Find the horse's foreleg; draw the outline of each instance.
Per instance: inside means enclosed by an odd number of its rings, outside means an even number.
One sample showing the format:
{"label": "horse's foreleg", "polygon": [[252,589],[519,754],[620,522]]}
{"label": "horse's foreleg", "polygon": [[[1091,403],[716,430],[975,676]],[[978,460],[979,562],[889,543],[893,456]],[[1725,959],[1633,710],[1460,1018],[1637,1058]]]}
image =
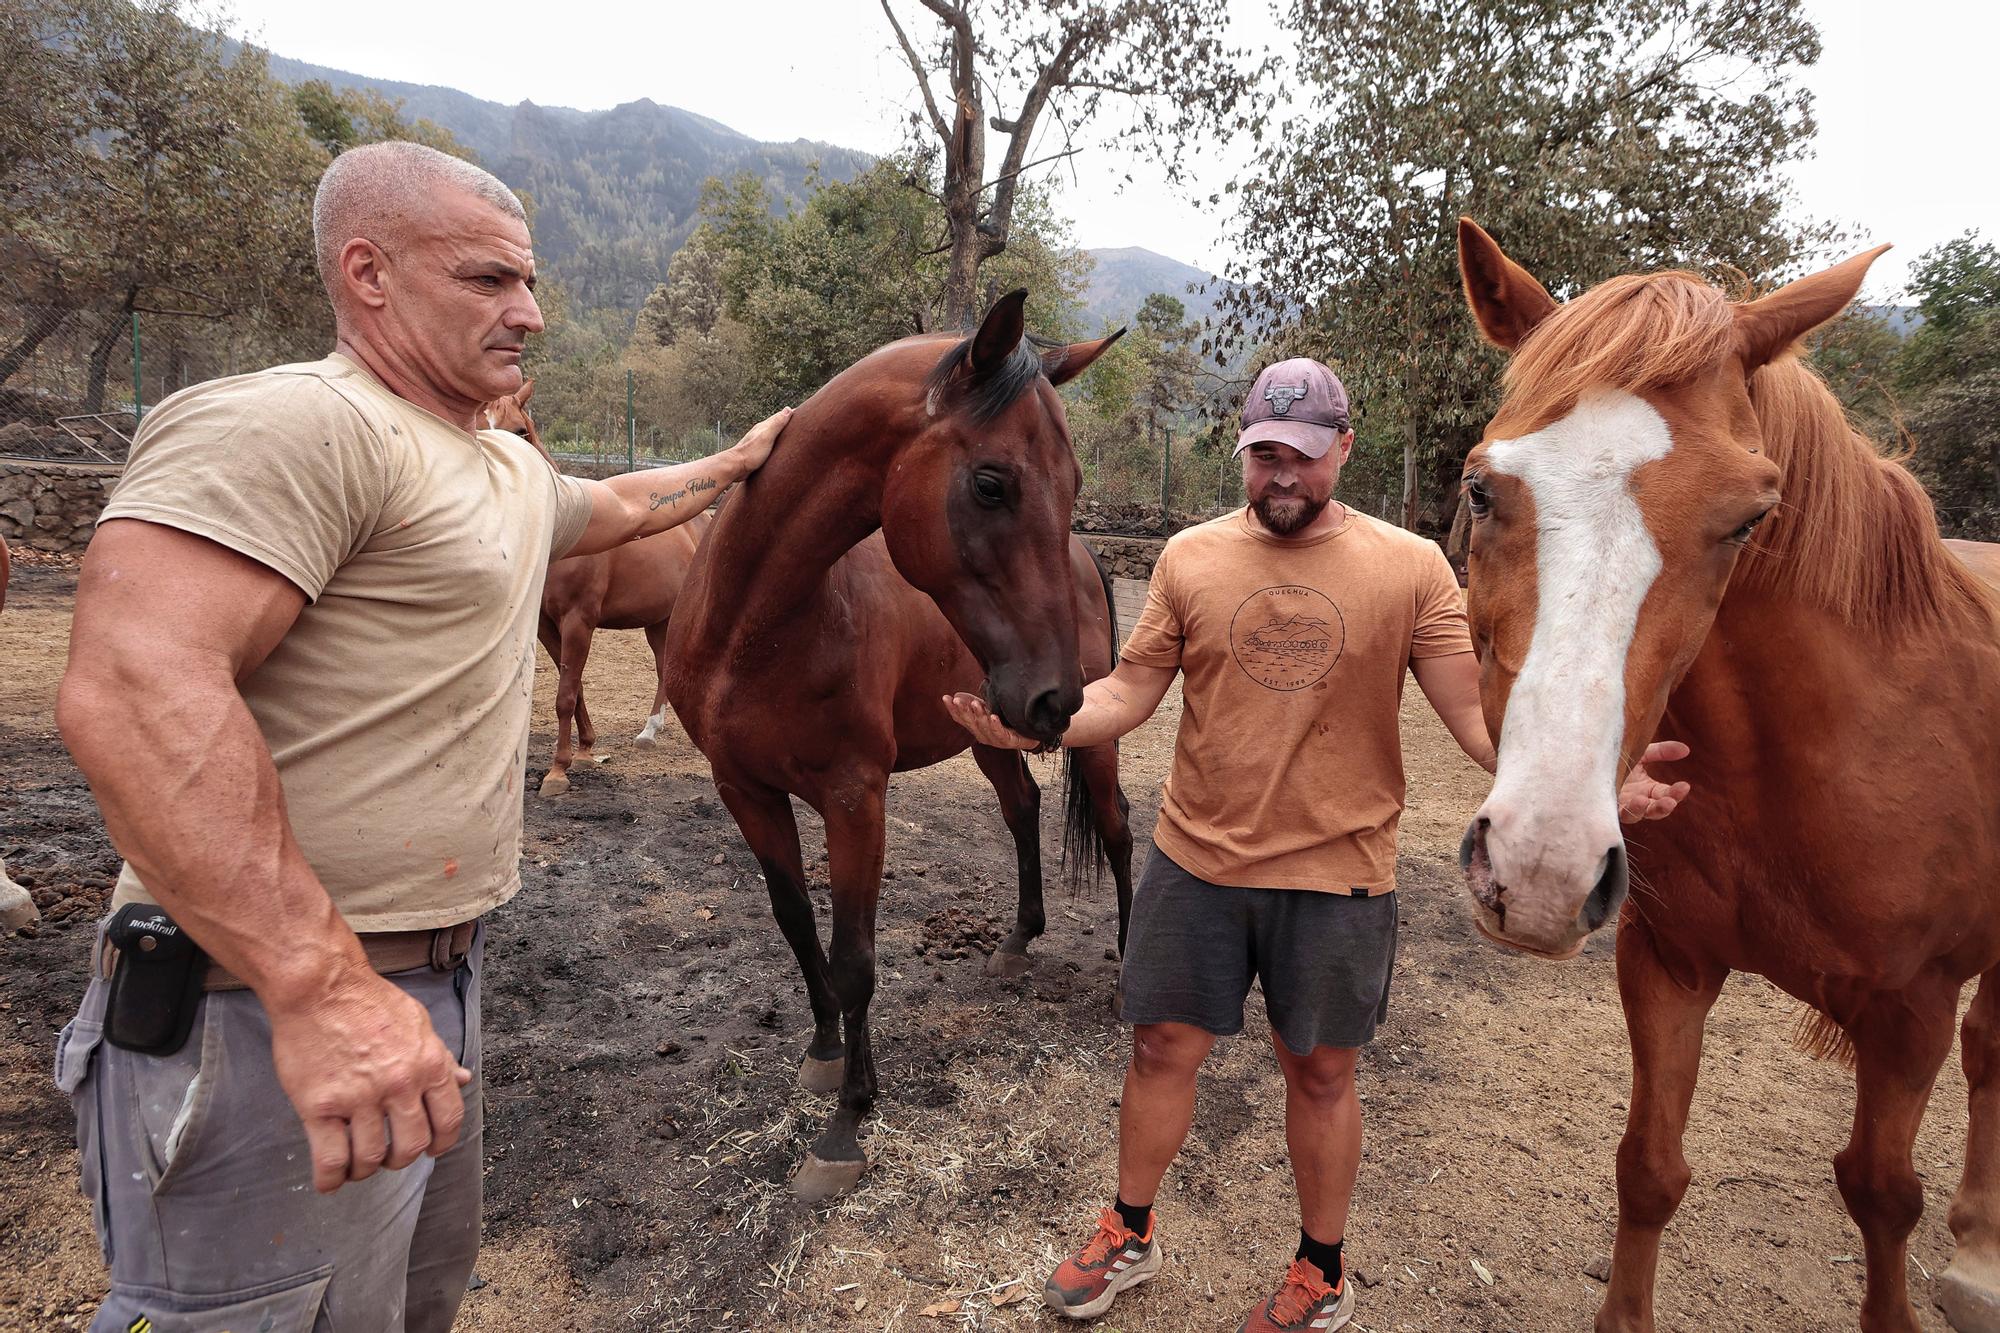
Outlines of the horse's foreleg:
{"label": "horse's foreleg", "polygon": [[1919,1327],[1907,1293],[1907,1240],[1923,1211],[1923,1190],[1912,1161],[1912,1145],[1938,1071],[1950,1050],[1958,987],[1919,980],[1901,994],[1882,996],[1865,1005],[1849,1032],[1856,1050],[1856,1107],[1850,1144],[1835,1157],[1836,1178],[1843,1198],[1863,1237],[1867,1280],[1859,1323],[1866,1333],[1917,1333]]}
{"label": "horse's foreleg", "polygon": [[[545,797],[561,795],[570,789],[568,771],[575,758],[572,742],[572,724],[577,719],[580,707],[582,675],[590,647],[592,626],[574,617],[567,617],[562,621],[556,653],[560,674],[556,694],[557,728],[557,748],[550,768],[539,788],[539,794]],[[587,757],[590,740],[586,737],[583,748]]]}
{"label": "horse's foreleg", "polygon": [[644,632],[655,662],[656,674],[656,691],[651,712],[641,730],[633,740],[638,746],[650,746],[656,743],[659,730],[665,725],[668,704],[666,692],[664,647],[667,621],[654,625],[645,626]]}
{"label": "horse's foreleg", "polygon": [[1940,1280],[1939,1295],[1948,1321],[1962,1333],[2000,1333],[2000,971],[1985,974],[1961,1028],[1962,1064],[1969,1089],[1970,1115],[1963,1175],[1949,1212],[1949,1225],[1956,1241],[1955,1255]]}
{"label": "horse's foreleg", "polygon": [[976,763],[992,785],[999,800],[1004,821],[1014,841],[1017,858],[1018,901],[1016,925],[986,963],[988,974],[1012,978],[1026,972],[1031,964],[1026,952],[1029,944],[1045,931],[1045,916],[1040,847],[1040,791],[1021,752],[974,745],[972,752]]}
{"label": "horse's foreleg", "polygon": [[1091,805],[1091,818],[1114,877],[1119,915],[1118,946],[1121,957],[1124,951],[1130,916],[1133,890],[1131,872],[1133,841],[1129,820],[1129,803],[1118,781],[1118,750],[1116,744],[1105,744],[1076,751],[1077,770],[1088,786]]}
{"label": "horse's foreleg", "polygon": [[1699,978],[1693,989],[1680,984],[1663,964],[1649,929],[1628,909],[1617,933],[1617,974],[1632,1053],[1633,1082],[1627,1126],[1617,1154],[1618,1218],[1609,1288],[1596,1320],[1597,1333],[1652,1333],[1654,1286],[1661,1234],[1680,1202],[1691,1177],[1681,1146],[1698,1070],[1705,1020],[1726,974],[1720,970]]}
{"label": "horse's foreleg", "polygon": [[816,1202],[850,1187],[858,1180],[866,1162],[858,1141],[859,1124],[872,1106],[877,1090],[868,1025],[868,1011],[876,983],[876,913],[884,854],[885,774],[839,789],[822,811],[826,825],[833,903],[833,927],[828,969],[844,1022],[846,1067],[836,1110],[793,1182],[796,1195],[806,1202]]}
{"label": "horse's foreleg", "polygon": [[799,1073],[800,1084],[815,1093],[831,1092],[839,1086],[844,1069],[839,1010],[806,884],[798,831],[789,797],[783,792],[745,787],[718,781],[718,791],[764,873],[774,917],[800,965],[813,1016],[814,1032]]}

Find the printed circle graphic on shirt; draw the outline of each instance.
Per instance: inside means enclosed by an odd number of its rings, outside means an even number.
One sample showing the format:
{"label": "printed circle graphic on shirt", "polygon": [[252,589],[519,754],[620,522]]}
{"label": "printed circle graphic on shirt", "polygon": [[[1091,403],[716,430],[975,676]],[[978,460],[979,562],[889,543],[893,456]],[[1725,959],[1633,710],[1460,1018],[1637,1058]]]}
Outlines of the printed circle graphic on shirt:
{"label": "printed circle graphic on shirt", "polygon": [[1230,634],[1232,648],[1239,666],[1252,679],[1269,689],[1287,692],[1308,688],[1327,674],[1343,653],[1345,637],[1344,617],[1337,606],[1318,590],[1298,585],[1280,585],[1259,590],[1244,601],[1232,619]]}

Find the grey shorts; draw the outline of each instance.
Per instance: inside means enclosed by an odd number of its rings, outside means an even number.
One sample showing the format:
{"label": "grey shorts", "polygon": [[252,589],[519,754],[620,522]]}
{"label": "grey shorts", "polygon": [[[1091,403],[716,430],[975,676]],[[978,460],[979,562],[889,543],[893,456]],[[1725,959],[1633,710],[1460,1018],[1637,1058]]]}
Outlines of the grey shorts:
{"label": "grey shorts", "polygon": [[313,1191],[310,1154],[299,1118],[275,1077],[268,1018],[250,990],[206,993],[184,1048],[157,1058],[120,1049],[102,1040],[108,982],[93,977],[77,1016],[58,1040],[55,1078],[76,1109],[81,1179],[110,1276],[110,1290],[91,1327],[99,1333],[149,1326],[158,1333],[315,1333],[338,1328],[446,1333],[463,1297],[478,1249],[483,1164],[479,1008],[483,926],[465,963],[451,973],[423,969],[387,978],[424,1004],[445,1046],[474,1074],[459,1142],[440,1158],[426,1157],[323,1196]]}
{"label": "grey shorts", "polygon": [[1371,897],[1303,890],[1247,888],[1210,884],[1175,863],[1154,845],[1136,890],[1119,986],[1121,1019],[1134,1025],[1177,1021],[1219,1035],[1237,1035],[1243,1028],[1243,1003],[1254,978],[1261,985],[1271,1026],[1292,1053],[1305,1056],[1317,1047],[1356,1048],[1368,1043],[1386,1012],[1398,934],[1398,911],[1394,892]]}

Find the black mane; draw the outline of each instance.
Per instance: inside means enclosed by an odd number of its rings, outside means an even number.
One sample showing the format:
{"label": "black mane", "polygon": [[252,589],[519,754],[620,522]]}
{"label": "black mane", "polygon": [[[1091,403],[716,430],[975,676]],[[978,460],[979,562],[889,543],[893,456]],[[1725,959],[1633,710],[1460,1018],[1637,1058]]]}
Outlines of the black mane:
{"label": "black mane", "polygon": [[1042,352],[1064,345],[1031,334],[1025,336],[1003,363],[981,374],[974,371],[970,362],[975,336],[968,336],[950,348],[927,376],[925,386],[927,400],[935,405],[947,401],[980,424],[989,423],[1030,390],[1038,379],[1046,378]]}

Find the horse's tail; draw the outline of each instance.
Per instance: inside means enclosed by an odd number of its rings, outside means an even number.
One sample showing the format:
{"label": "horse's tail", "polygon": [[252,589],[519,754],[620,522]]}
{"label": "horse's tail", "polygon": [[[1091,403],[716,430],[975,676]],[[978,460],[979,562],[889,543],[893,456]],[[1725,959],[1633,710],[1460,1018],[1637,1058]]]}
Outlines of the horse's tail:
{"label": "horse's tail", "polygon": [[1811,1058],[1833,1062],[1851,1070],[1855,1067],[1856,1055],[1851,1036],[1834,1018],[1817,1009],[1809,1006],[1801,1009],[1793,1025],[1792,1040],[1797,1048]]}
{"label": "horse's tail", "polygon": [[[1064,749],[1064,808],[1063,875],[1073,897],[1081,895],[1087,878],[1093,889],[1100,881],[1106,853],[1093,811],[1094,799],[1086,765],[1080,762],[1076,750]],[[1097,553],[1085,543],[1103,590],[1107,612],[1107,635],[1114,669],[1119,655],[1116,603],[1110,577]],[[1106,742],[1115,749],[1117,742]]]}

